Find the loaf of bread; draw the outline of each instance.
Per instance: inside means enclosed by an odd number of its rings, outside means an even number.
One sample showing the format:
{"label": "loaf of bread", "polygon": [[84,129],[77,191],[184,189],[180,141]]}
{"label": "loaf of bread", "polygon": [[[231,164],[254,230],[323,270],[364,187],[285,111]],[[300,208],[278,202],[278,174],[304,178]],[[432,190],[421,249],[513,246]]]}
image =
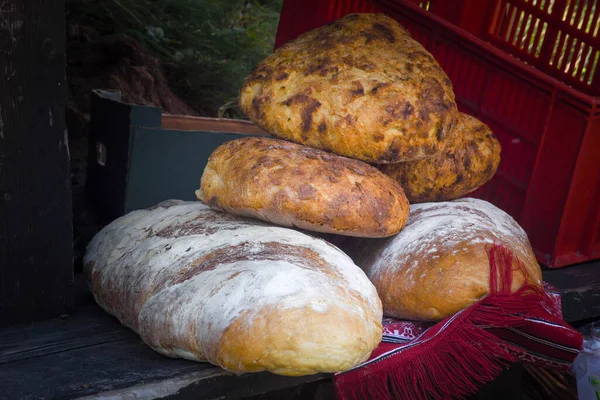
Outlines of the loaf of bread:
{"label": "loaf of bread", "polygon": [[290,376],[347,370],[365,360],[381,340],[381,304],[374,287],[351,259],[331,244],[290,229],[270,226],[261,222],[214,211],[199,202],[167,201],[147,210],[134,211],[112,222],[93,238],[84,257],[85,270],[93,295],[100,306],[138,334],[153,349],[167,356],[210,362],[236,373],[267,371]]}
{"label": "loaf of bread", "polygon": [[461,113],[457,126],[453,131],[443,151],[433,157],[416,161],[401,163],[381,165],[380,169],[401,184],[410,203],[428,202],[453,200],[464,196],[477,189],[493,177],[500,162],[501,145],[495,137],[489,127],[474,117]]}
{"label": "loaf of bread", "polygon": [[198,198],[212,208],[267,221],[284,226],[301,228],[307,230],[365,237],[385,237],[398,233],[404,225],[409,211],[408,201],[400,185],[374,167],[362,162],[282,140],[262,137],[250,137],[227,142],[219,147],[212,153],[202,176],[200,189],[196,193]]}
{"label": "loaf of bread", "polygon": [[289,42],[264,59],[247,77],[240,91],[240,107],[251,120],[275,136],[370,163],[391,163],[421,159],[437,154],[442,148],[446,138],[455,126],[458,114],[451,82],[431,54],[393,19],[382,14],[351,14],[332,23],[312,30]]}
{"label": "loaf of bread", "polygon": [[396,236],[386,239],[366,239],[346,238],[339,244],[367,274],[378,290],[386,316],[415,320],[436,321],[452,315],[476,302],[490,292],[490,266],[487,250],[493,243],[504,246],[512,251],[515,260],[520,260],[525,268],[517,268],[516,261],[513,262],[512,291],[518,290],[526,280],[534,284],[541,284],[541,270],[536,260],[525,232],[509,215],[486,201],[472,198],[466,198],[448,202],[411,204],[411,212],[405,228]]}

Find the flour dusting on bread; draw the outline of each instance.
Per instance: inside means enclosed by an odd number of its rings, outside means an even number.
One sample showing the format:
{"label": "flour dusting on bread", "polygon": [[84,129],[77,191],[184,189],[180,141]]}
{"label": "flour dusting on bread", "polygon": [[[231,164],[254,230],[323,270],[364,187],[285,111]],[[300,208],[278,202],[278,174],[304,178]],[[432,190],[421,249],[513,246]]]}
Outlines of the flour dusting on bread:
{"label": "flour dusting on bread", "polygon": [[522,243],[529,243],[524,231],[511,216],[486,201],[473,198],[466,198],[449,202],[412,204],[407,224],[403,231],[392,239],[390,245],[386,246],[379,261],[373,265],[372,274],[376,274],[379,267],[392,261],[392,268],[414,268],[422,259],[418,256],[424,253],[434,258],[439,257],[439,253],[448,249],[456,253],[468,248],[456,245],[462,243],[476,244],[481,243],[491,243],[498,241],[511,240],[525,252],[525,247]]}
{"label": "flour dusting on bread", "polygon": [[[330,244],[297,231],[214,211],[199,202],[170,202],[145,210],[135,211],[112,222],[94,238],[84,260],[94,296],[99,304],[123,323],[137,332],[148,345],[165,355],[201,361],[206,359],[217,364],[221,340],[234,322],[251,330],[255,324],[255,319],[286,312],[291,309],[301,309],[307,316],[332,313],[344,313],[349,320],[355,319],[365,324],[358,329],[371,338],[374,347],[380,333],[381,304],[373,285],[349,257]],[[358,346],[359,355],[350,353],[352,359],[367,357],[369,343],[357,336],[346,343],[350,348]],[[291,367],[283,372],[292,372],[295,360],[290,360]],[[265,360],[264,369],[269,367],[267,353]],[[324,364],[325,371],[333,368]],[[272,327],[284,331],[286,327]],[[273,331],[263,335],[276,335]]]}
{"label": "flour dusting on bread", "polygon": [[382,300],[385,315],[392,317],[420,320],[436,321],[460,311],[489,294],[490,271],[488,249],[491,244],[499,244],[511,250],[517,260],[523,263],[524,271],[513,264],[512,285],[510,290],[517,290],[527,278],[533,284],[541,284],[541,271],[524,231],[509,215],[486,201],[472,198],[467,198],[449,202],[413,204],[406,226],[397,236],[383,240],[356,240],[349,238],[339,244],[367,274],[376,287]]}

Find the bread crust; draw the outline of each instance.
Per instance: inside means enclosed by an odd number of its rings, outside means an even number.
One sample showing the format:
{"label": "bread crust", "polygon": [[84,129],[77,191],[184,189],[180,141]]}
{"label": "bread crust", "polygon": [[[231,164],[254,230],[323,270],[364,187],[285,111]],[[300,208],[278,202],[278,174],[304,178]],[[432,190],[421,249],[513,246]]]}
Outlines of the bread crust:
{"label": "bread crust", "polygon": [[392,238],[375,240],[347,238],[337,242],[367,274],[376,287],[381,298],[386,316],[413,320],[437,321],[452,315],[476,302],[489,293],[490,271],[487,249],[494,243],[505,246],[512,251],[516,260],[520,260],[525,268],[523,274],[514,260],[512,291],[518,290],[527,278],[532,284],[541,285],[541,271],[524,230],[508,214],[489,203],[480,199],[466,198],[447,202],[413,204],[407,224],[404,230]]}
{"label": "bread crust", "polygon": [[386,237],[398,233],[404,225],[409,211],[409,204],[400,185],[377,169],[363,162],[335,155],[319,150],[277,139],[258,137],[250,137],[227,142],[216,149],[210,157],[201,179],[201,187],[197,194],[198,199],[215,209],[272,222],[283,226],[294,227],[314,231],[365,237]]}
{"label": "bread crust", "polygon": [[456,123],[458,114],[451,82],[431,54],[396,21],[382,14],[351,14],[332,23],[305,33],[295,40],[288,42],[262,61],[247,77],[240,90],[240,107],[251,120],[273,135],[309,146],[372,163],[392,163],[426,158],[438,153]]}
{"label": "bread crust", "polygon": [[199,202],[170,201],[148,210],[138,210],[115,220],[94,237],[85,255],[84,266],[92,292],[98,304],[140,335],[144,342],[161,354],[198,361],[207,361],[236,373],[266,371],[289,376],[342,371],[353,367],[366,359],[381,340],[381,303],[373,285],[351,259],[331,244],[290,229],[271,226],[265,223],[214,211]]}
{"label": "bread crust", "polygon": [[411,162],[383,165],[379,166],[383,172],[397,181],[404,189],[410,204],[415,203],[453,200],[464,196],[476,190],[492,178],[496,172],[501,159],[501,146],[489,127],[473,116],[461,113],[457,127],[453,130],[449,140],[442,152],[430,158]]}

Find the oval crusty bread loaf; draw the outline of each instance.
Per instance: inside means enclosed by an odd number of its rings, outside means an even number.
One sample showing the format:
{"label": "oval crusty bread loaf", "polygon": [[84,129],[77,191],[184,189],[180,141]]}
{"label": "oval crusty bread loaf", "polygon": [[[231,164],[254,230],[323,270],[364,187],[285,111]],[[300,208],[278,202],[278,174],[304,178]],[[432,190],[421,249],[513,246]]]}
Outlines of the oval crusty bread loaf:
{"label": "oval crusty bread loaf", "polygon": [[201,188],[197,192],[197,197],[212,208],[268,221],[281,225],[314,231],[366,237],[383,237],[395,234],[404,226],[409,210],[408,202],[400,185],[377,169],[363,162],[327,153],[316,149],[277,139],[252,137],[229,141],[217,148],[211,155],[201,179]]}
{"label": "oval crusty bread loaf", "polygon": [[456,122],[458,114],[451,82],[431,54],[394,20],[382,14],[352,14],[306,33],[281,47],[262,61],[247,77],[240,91],[240,106],[251,120],[275,136],[349,157],[373,163],[390,163],[421,159],[438,153]]}
{"label": "oval crusty bread loaf", "polygon": [[[448,202],[411,204],[411,213],[405,228],[397,235],[388,239],[369,240],[345,239],[339,244],[367,274],[376,287],[381,298],[386,316],[416,320],[437,321],[449,316],[469,306],[488,294],[490,290],[490,269],[487,248],[492,243],[503,245],[512,251],[515,257],[523,263],[530,283],[541,284],[541,270],[536,260],[525,232],[509,215],[486,201],[472,198],[468,198]],[[516,291],[523,285],[525,276],[514,264],[512,291]]]}
{"label": "oval crusty bread loaf", "polygon": [[461,113],[457,126],[453,131],[443,151],[433,157],[421,160],[403,163],[381,165],[380,169],[400,183],[403,188],[410,203],[428,202],[453,200],[464,196],[480,187],[494,176],[500,162],[501,145],[495,137],[489,127],[474,117]]}
{"label": "oval crusty bread loaf", "polygon": [[92,292],[98,304],[140,335],[151,348],[167,356],[210,362],[237,373],[267,370],[282,375],[299,375],[346,370],[365,360],[381,340],[381,304],[374,287],[351,259],[331,244],[296,231],[213,211],[199,202],[168,201],[147,210],[134,211],[112,222],[93,238],[84,257],[85,269]]}

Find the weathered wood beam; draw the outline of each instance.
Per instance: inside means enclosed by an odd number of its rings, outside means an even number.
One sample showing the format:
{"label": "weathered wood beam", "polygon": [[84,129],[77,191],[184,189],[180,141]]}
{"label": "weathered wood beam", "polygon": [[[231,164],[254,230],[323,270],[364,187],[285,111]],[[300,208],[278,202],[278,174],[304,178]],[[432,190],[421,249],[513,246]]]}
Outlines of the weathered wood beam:
{"label": "weathered wood beam", "polygon": [[65,76],[65,51],[66,45],[64,0],[0,0],[0,325],[39,320],[71,311],[73,277],[72,254],[72,224],[68,144],[64,118],[66,89]]}

